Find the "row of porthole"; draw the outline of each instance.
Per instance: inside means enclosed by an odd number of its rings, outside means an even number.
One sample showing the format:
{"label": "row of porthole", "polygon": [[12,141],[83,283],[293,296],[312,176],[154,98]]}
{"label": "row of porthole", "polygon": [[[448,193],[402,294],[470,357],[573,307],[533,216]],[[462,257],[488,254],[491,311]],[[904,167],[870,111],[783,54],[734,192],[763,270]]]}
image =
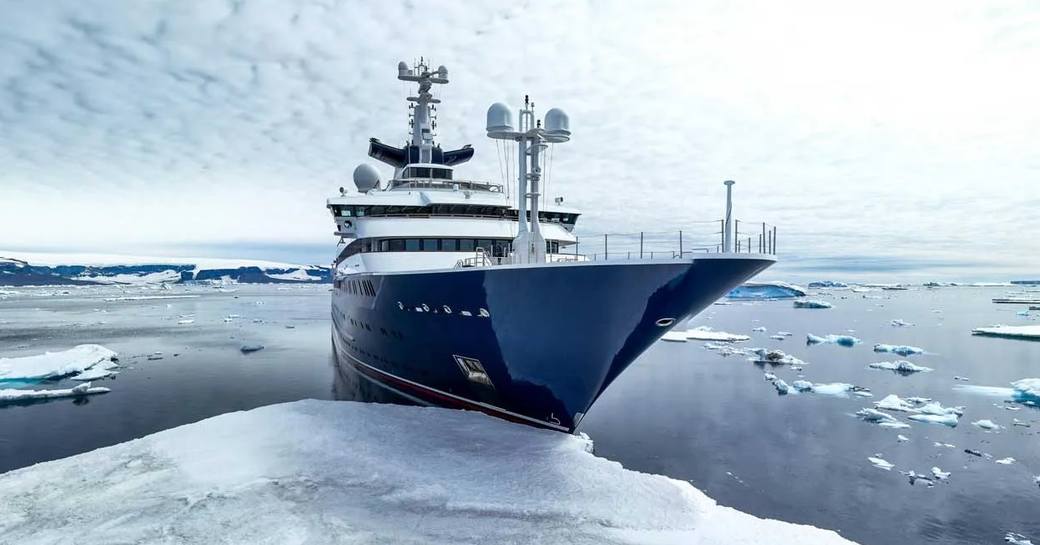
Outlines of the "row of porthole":
{"label": "row of porthole", "polygon": [[[450,315],[454,313],[453,309],[447,305],[441,305],[439,309],[435,307],[432,310],[426,303],[413,307],[406,306],[403,302],[399,301],[397,302],[398,308],[402,311],[439,314],[441,313]],[[477,316],[486,318],[490,316],[489,312],[483,308],[478,309]],[[462,310],[457,313],[462,316],[473,316],[473,313],[467,310]]]}

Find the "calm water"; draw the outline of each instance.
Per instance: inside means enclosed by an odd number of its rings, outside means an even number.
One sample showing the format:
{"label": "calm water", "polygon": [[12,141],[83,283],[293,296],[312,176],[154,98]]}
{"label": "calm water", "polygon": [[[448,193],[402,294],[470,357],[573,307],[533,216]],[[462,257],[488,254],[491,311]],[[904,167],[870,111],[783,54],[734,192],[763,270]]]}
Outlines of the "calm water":
{"label": "calm water", "polygon": [[[1040,489],[1032,478],[1040,473],[1040,409],[1007,410],[1001,399],[954,388],[964,384],[1003,386],[1019,378],[1040,376],[1040,343],[971,336],[971,328],[994,323],[1035,323],[1012,307],[989,302],[1009,288],[945,288],[899,292],[821,292],[836,307],[828,310],[795,310],[788,301],[713,306],[692,323],[754,337],[740,346],[777,347],[808,362],[801,374],[812,382],[846,382],[870,388],[875,398],[839,398],[810,394],[778,396],[759,367],[740,356],[723,357],[697,343],[657,343],[607,391],[583,422],[582,430],[595,440],[597,454],[623,463],[626,467],[688,480],[723,504],[759,515],[834,529],[861,543],[1000,543],[1007,530],[1040,539]],[[0,472],[78,453],[221,413],[302,398],[336,399],[350,389],[330,359],[327,287],[238,286],[234,291],[182,286],[168,291],[105,289],[18,289],[23,293],[0,299],[0,356],[28,355],[90,342],[102,344],[120,353],[123,370],[114,380],[100,381],[114,391],[77,402],[61,400],[0,408]],[[889,394],[932,397],[946,405],[964,405],[965,413],[956,429],[922,422],[897,431],[856,420],[852,413]],[[865,367],[870,362],[900,358],[871,351],[873,343],[918,345],[931,353],[909,358],[936,371],[907,377]],[[850,332],[864,343],[852,348],[830,345],[805,346],[805,334],[845,334]],[[933,465],[953,474],[935,486],[911,485],[900,469],[928,473]],[[118,296],[199,295],[195,298],[105,301]],[[985,417],[1008,428],[990,434],[970,424]],[[897,467],[890,472],[875,468],[865,459],[878,453]],[[800,374],[787,367],[772,370],[790,384]],[[255,342],[267,348],[245,356],[238,349]],[[768,339],[779,329],[794,334],[784,341]],[[896,317],[917,324],[908,328],[889,325]],[[980,458],[964,453],[967,447],[993,456]],[[1005,456],[1018,460],[1009,466],[994,463]],[[61,380],[43,387],[67,387],[75,383]],[[159,350],[163,359],[149,360],[145,357]],[[1031,427],[1011,426],[1014,417]],[[954,444],[956,448],[935,447],[934,442]]]}

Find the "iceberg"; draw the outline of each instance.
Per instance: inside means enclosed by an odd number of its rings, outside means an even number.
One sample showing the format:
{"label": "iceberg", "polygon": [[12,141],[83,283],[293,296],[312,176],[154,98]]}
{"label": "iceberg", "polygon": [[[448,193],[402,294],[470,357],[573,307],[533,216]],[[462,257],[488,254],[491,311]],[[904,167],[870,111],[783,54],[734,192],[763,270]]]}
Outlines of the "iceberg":
{"label": "iceberg", "polygon": [[772,282],[748,282],[731,290],[726,297],[730,299],[754,299],[763,300],[801,297],[806,295],[806,290],[802,287],[784,282],[776,281]]}
{"label": "iceberg", "polygon": [[782,350],[758,348],[751,351],[756,355],[749,360],[755,363],[775,365],[788,365],[797,366],[807,364],[793,355],[786,354]]}
{"label": "iceberg", "polygon": [[867,408],[863,408],[855,413],[858,417],[867,422],[873,423],[883,427],[898,429],[909,428],[908,424],[902,422],[895,417],[891,415],[875,409]]}
{"label": "iceberg", "polygon": [[958,419],[963,413],[963,407],[943,407],[940,403],[932,401],[926,398],[912,397],[904,399],[892,394],[875,403],[875,408],[893,411],[897,411],[909,413],[908,419],[921,422],[936,423],[954,427],[958,424]]}
{"label": "iceberg", "polygon": [[1013,392],[1013,396],[1014,400],[1025,403],[1040,404],[1040,378],[1026,378],[1012,382]]}
{"label": "iceberg", "polygon": [[171,536],[180,543],[305,543],[335,540],[398,543],[645,543],[702,545],[724,543],[835,545],[851,543],[832,531],[755,517],[720,505],[687,482],[625,469],[621,464],[593,455],[587,438],[515,425],[475,412],[398,405],[308,400],[226,414],[72,457],[0,474],[0,513],[6,541],[27,545],[73,540],[82,543],[149,543]]}
{"label": "iceberg", "polygon": [[805,309],[827,309],[832,308],[833,305],[827,302],[818,300],[795,300],[794,303],[794,308]]}
{"label": "iceberg", "polygon": [[995,431],[1004,428],[1001,426],[988,419],[982,419],[971,423],[974,425],[984,430],[989,431]]}
{"label": "iceberg", "polygon": [[852,347],[862,342],[861,340],[855,337],[847,335],[839,335],[831,334],[824,336],[819,336],[811,334],[807,334],[806,345],[823,344],[835,344],[847,347]]}
{"label": "iceberg", "polygon": [[38,390],[10,389],[0,389],[0,403],[72,397],[81,397],[89,395],[108,393],[111,389],[103,387],[92,387],[91,383],[87,382],[68,389]]}
{"label": "iceberg", "polygon": [[902,375],[908,375],[920,372],[930,372],[934,370],[928,367],[915,365],[908,361],[903,360],[897,361],[885,361],[872,363],[868,365],[869,368],[886,370],[890,370]]}
{"label": "iceberg", "polygon": [[973,329],[972,334],[976,335],[1020,339],[1040,340],[1040,325],[1011,326],[1007,325],[997,325],[989,327],[982,327]]}
{"label": "iceberg", "polygon": [[906,357],[912,355],[921,354],[925,352],[922,348],[913,346],[881,344],[874,344],[873,351],[881,353],[894,353]]}
{"label": "iceberg", "polygon": [[7,381],[41,380],[82,373],[102,362],[114,362],[117,353],[97,344],[85,344],[76,346],[68,350],[57,352],[47,352],[41,355],[9,358],[0,358],[0,383]]}
{"label": "iceberg", "polygon": [[901,398],[897,395],[891,394],[874,403],[875,408],[893,411],[910,412],[909,413],[917,412],[916,404]]}
{"label": "iceberg", "polygon": [[933,423],[945,425],[949,427],[956,427],[959,421],[958,415],[950,413],[944,414],[927,414],[920,413],[916,414],[912,414],[906,417],[910,420],[929,423]]}

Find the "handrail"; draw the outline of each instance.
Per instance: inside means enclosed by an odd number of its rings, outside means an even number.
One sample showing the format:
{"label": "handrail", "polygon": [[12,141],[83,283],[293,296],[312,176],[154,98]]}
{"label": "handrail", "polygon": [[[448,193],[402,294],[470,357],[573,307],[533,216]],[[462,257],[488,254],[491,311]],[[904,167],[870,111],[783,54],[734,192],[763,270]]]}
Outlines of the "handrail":
{"label": "handrail", "polygon": [[[583,255],[592,260],[619,259],[680,259],[697,254],[726,252],[724,232],[725,228],[724,219],[708,222],[700,222],[694,227],[663,231],[628,233],[577,234],[575,245],[566,246],[572,255]],[[777,227],[763,222],[752,223],[735,219],[732,252],[766,255],[777,255]],[[705,228],[705,224],[714,224],[715,229]]]}

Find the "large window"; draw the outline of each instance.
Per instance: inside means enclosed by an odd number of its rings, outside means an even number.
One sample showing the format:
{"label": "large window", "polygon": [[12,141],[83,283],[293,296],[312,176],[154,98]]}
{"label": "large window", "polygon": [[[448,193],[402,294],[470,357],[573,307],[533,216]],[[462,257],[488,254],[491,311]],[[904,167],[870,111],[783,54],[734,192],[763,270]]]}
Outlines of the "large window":
{"label": "large window", "polygon": [[[512,252],[512,239],[435,238],[371,238],[355,240],[342,251],[339,259],[341,260],[359,253],[404,252],[455,252],[474,253],[478,247],[493,257],[506,257]],[[555,240],[546,240],[546,249],[547,253],[558,254],[561,250],[561,241]]]}
{"label": "large window", "polygon": [[[333,207],[335,215],[342,217],[363,217],[367,216],[388,217],[413,216],[454,216],[477,217],[518,220],[518,211],[502,206],[455,204],[435,204],[426,206],[405,206],[389,205],[385,206],[355,205],[338,205]],[[539,212],[539,221],[574,226],[579,214],[549,212]]]}

